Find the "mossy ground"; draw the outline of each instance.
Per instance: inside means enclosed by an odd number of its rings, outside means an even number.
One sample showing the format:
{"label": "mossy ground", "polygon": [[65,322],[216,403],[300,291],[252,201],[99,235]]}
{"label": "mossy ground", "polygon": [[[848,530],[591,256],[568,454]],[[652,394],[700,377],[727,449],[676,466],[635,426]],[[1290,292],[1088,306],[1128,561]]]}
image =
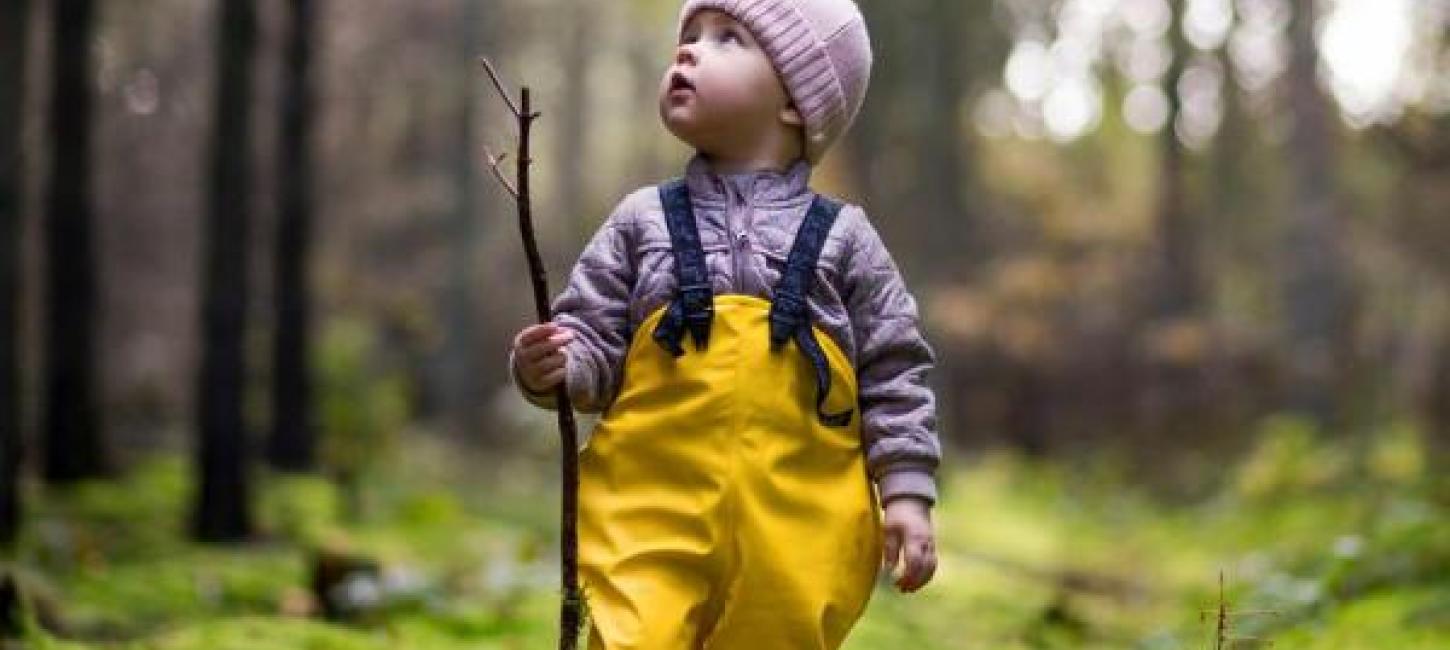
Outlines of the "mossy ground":
{"label": "mossy ground", "polygon": [[[1253,453],[1223,468],[1221,485],[1209,497],[1171,503],[1133,486],[1107,462],[1091,466],[1025,460],[1009,453],[984,453],[960,462],[944,477],[938,523],[940,566],[933,584],[913,596],[896,593],[883,578],[848,649],[1213,648],[1220,601],[1226,609],[1226,648],[1450,648],[1450,484],[1427,469],[1418,435],[1405,426],[1378,432],[1367,445],[1328,444],[1292,421],[1268,423]],[[344,522],[336,489],[320,478],[261,475],[258,498],[259,542],[207,548],[186,542],[183,533],[190,481],[185,457],[163,454],[135,464],[119,482],[98,482],[62,492],[32,490],[32,518],[11,563],[32,595],[53,603],[65,622],[65,634],[31,633],[30,647],[171,650],[301,648],[312,650],[543,648],[554,646],[557,573],[554,473],[548,452],[525,453],[507,463],[488,463],[433,443],[410,447],[405,457],[368,477],[362,518]],[[363,554],[383,562],[393,590],[382,606],[355,625],[324,623],[306,617],[309,554],[319,546]]]}

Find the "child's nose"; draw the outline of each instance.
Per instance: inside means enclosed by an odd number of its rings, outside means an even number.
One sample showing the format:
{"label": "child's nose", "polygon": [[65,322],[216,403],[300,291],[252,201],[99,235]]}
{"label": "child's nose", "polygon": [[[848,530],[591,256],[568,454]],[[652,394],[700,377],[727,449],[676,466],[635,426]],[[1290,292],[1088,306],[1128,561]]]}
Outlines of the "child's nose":
{"label": "child's nose", "polygon": [[697,57],[691,45],[692,44],[681,44],[677,49],[675,59],[675,64],[683,64],[688,63],[692,65],[697,64]]}

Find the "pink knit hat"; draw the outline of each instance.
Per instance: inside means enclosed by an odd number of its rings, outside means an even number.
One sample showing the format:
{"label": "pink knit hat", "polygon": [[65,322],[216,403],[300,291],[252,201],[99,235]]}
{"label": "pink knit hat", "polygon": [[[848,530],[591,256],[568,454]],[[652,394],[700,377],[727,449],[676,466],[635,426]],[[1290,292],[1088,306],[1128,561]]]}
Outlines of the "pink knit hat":
{"label": "pink knit hat", "polygon": [[690,17],[701,9],[716,9],[732,16],[750,30],[770,58],[803,119],[805,127],[805,156],[812,163],[817,163],[833,142],[845,132],[858,113],[864,100],[872,62],[872,52],[863,16],[852,0],[686,0],[680,15],[679,30],[681,34]]}

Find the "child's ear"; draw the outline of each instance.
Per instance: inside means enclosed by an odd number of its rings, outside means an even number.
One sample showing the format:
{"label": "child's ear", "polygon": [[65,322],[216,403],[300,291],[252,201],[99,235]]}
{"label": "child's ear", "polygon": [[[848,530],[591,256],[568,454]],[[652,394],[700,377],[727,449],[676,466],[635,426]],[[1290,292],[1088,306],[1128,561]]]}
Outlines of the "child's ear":
{"label": "child's ear", "polygon": [[803,120],[798,110],[792,101],[785,106],[782,108],[779,114],[779,118],[784,125],[800,127],[803,126]]}

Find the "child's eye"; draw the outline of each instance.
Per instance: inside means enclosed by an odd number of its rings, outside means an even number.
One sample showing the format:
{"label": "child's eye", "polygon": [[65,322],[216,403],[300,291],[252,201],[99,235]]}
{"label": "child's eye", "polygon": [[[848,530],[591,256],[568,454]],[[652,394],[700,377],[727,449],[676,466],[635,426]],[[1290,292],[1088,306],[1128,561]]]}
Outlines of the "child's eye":
{"label": "child's eye", "polygon": [[733,30],[726,30],[720,39],[727,42],[733,40],[738,44],[744,44],[743,38],[741,37],[739,33]]}

